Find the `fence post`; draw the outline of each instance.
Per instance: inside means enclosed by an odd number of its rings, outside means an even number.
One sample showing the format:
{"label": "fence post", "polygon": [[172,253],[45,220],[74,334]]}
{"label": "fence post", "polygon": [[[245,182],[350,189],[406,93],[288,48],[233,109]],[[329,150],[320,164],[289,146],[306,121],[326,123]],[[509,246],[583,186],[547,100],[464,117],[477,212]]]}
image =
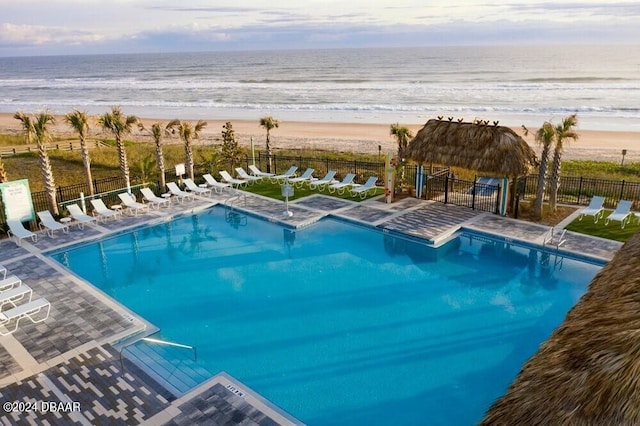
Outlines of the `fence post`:
{"label": "fence post", "polygon": [[581,176],[579,181],[579,185],[577,197],[577,204],[580,205],[580,201],[582,188],[583,184],[583,177]]}
{"label": "fence post", "polygon": [[624,198],[623,196],[625,184],[625,180],[622,180],[621,184],[621,188],[620,195],[619,199],[623,199]]}
{"label": "fence post", "polygon": [[329,170],[329,159],[327,156],[325,159],[326,172],[330,171]]}
{"label": "fence post", "polygon": [[445,191],[444,204],[447,204],[448,202],[449,184],[449,176],[448,172],[445,176]]}
{"label": "fence post", "polygon": [[473,184],[472,197],[472,205],[471,207],[474,211],[475,209],[475,205],[477,188],[477,184],[475,180],[474,180]]}
{"label": "fence post", "polygon": [[[358,171],[358,164],[357,160],[354,160],[354,173],[357,177]],[[396,178],[397,180],[397,175]]]}

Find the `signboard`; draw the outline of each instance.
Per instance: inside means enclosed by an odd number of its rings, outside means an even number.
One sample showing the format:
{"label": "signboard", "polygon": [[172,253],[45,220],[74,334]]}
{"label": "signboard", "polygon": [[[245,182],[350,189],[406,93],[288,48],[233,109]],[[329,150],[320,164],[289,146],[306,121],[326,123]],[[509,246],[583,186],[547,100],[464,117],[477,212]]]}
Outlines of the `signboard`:
{"label": "signboard", "polygon": [[23,222],[35,220],[35,216],[33,204],[28,181],[27,179],[24,179],[0,184],[0,194],[1,194],[5,210],[5,216],[7,220],[17,219]]}
{"label": "signboard", "polygon": [[185,163],[175,164],[175,170],[176,176],[181,176],[185,174]]}

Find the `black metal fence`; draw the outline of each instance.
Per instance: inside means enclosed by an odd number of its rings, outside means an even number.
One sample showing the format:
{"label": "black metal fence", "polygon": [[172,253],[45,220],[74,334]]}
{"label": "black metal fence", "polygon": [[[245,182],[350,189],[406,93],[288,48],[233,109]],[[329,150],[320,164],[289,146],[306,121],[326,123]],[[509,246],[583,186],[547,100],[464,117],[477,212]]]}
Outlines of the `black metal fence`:
{"label": "black metal fence", "polygon": [[428,199],[482,211],[497,213],[499,212],[499,208],[500,186],[486,184],[454,178],[447,173],[442,173],[431,177],[427,177],[425,184],[425,197]]}

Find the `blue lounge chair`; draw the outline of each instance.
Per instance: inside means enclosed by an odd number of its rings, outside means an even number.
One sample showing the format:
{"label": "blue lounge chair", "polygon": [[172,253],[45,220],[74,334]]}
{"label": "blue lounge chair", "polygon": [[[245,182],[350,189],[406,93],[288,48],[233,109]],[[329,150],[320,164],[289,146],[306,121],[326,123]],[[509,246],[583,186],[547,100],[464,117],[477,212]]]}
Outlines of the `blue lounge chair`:
{"label": "blue lounge chair", "polygon": [[603,206],[604,202],[604,197],[600,196],[593,196],[591,200],[589,205],[581,210],[578,219],[581,220],[586,216],[590,216],[594,217],[594,223],[597,223],[602,216],[604,212]]}
{"label": "blue lounge chair", "polygon": [[353,181],[355,178],[355,173],[348,173],[341,182],[335,183],[327,187],[330,194],[336,192],[341,195],[342,195],[348,187],[353,185]]}
{"label": "blue lounge chair", "polygon": [[315,189],[317,188],[321,191],[329,185],[335,183],[334,178],[336,171],[334,170],[329,170],[325,176],[321,179],[311,180],[309,184],[311,189]]}
{"label": "blue lounge chair", "polygon": [[625,200],[620,200],[615,210],[605,220],[605,227],[612,221],[620,222],[622,230],[630,220],[633,215],[630,210],[633,202]]}
{"label": "blue lounge chair", "polygon": [[365,199],[367,195],[370,191],[373,195],[376,190],[376,183],[378,178],[372,175],[365,183],[365,184],[353,187],[350,192],[352,197],[355,197],[359,195],[361,199]]}
{"label": "blue lounge chair", "polygon": [[275,183],[281,180],[284,180],[288,178],[295,178],[296,176],[295,172],[297,171],[298,167],[296,166],[292,166],[283,174],[273,176],[269,178],[271,182]]}
{"label": "blue lounge chair", "polygon": [[301,188],[304,184],[310,182],[313,178],[312,173],[313,175],[314,169],[312,168],[307,168],[303,174],[301,176],[289,179],[289,183],[293,185],[296,185]]}

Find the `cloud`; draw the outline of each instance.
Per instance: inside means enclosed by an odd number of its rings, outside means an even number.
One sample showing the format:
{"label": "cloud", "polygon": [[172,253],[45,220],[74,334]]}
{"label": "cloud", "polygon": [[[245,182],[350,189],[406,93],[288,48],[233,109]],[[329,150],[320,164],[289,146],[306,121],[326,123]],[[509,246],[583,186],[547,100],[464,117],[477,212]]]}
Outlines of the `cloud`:
{"label": "cloud", "polygon": [[31,45],[60,44],[76,45],[104,41],[106,37],[91,32],[72,30],[65,28],[30,25],[23,24],[19,25],[4,23],[0,25],[0,44],[7,45],[15,44],[23,46]]}

